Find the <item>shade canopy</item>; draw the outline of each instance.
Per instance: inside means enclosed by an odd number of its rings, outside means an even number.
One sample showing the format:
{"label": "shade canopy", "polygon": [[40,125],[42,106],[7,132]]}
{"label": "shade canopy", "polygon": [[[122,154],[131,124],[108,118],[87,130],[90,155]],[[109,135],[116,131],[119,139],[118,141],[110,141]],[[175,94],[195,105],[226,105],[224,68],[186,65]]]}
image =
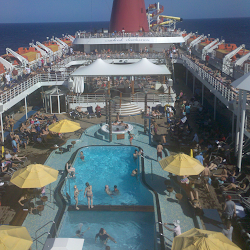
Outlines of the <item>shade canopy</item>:
{"label": "shade canopy", "polygon": [[241,77],[234,81],[231,85],[235,88],[243,90],[250,91],[250,72],[246,74],[245,74]]}
{"label": "shade canopy", "polygon": [[58,170],[56,170],[48,166],[47,166],[40,164],[31,164],[26,167],[15,172],[12,177],[10,181],[11,182],[17,186],[21,188],[40,188],[45,186],[57,180],[58,174]]}
{"label": "shade canopy", "polygon": [[80,129],[82,129],[81,128],[80,124],[66,119],[63,119],[53,124],[49,125],[48,129],[53,132],[60,133],[67,133],[76,131]]}
{"label": "shade canopy", "polygon": [[204,169],[204,167],[198,160],[187,155],[182,153],[178,154],[169,156],[163,159],[159,162],[163,170],[167,171],[171,173],[179,176],[190,175],[197,175],[201,173]]}
{"label": "shade canopy", "polygon": [[237,250],[241,249],[237,246],[224,235],[222,233],[213,231],[203,230],[194,228],[180,235],[175,237],[172,246],[172,250],[219,250],[217,249],[224,250]]}
{"label": "shade canopy", "polygon": [[29,234],[26,228],[27,227],[11,226],[7,225],[4,225],[0,226],[0,249],[7,250],[20,250],[20,249],[24,250],[28,250],[32,244],[33,243],[32,239]]}
{"label": "shade canopy", "polygon": [[84,239],[72,238],[48,238],[44,246],[43,250],[78,250],[82,250],[83,245],[84,243]]}
{"label": "shade canopy", "polygon": [[146,58],[142,58],[139,62],[130,64],[124,64],[120,65],[114,64],[110,64],[106,62],[101,59],[97,59],[95,62],[88,66],[84,66],[80,67],[74,72],[70,75],[73,76],[93,76],[91,77],[98,76],[133,76],[156,75],[171,75],[171,73],[165,65],[157,65],[151,62],[147,59]]}

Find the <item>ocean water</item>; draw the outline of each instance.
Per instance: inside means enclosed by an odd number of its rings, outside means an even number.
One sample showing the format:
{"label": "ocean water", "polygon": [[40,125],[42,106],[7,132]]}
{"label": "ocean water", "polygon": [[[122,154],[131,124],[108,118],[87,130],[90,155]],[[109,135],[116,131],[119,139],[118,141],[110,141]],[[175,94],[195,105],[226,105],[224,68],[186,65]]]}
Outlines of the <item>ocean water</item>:
{"label": "ocean water", "polygon": [[[107,29],[109,26],[109,22],[73,22],[69,23],[40,23],[0,24],[0,55],[5,54],[6,47],[16,50],[20,47],[29,47],[29,44],[32,40],[41,42],[46,41],[47,37],[51,38],[53,36],[62,37],[62,34],[69,34],[74,35],[76,31],[82,30],[93,31],[103,28]],[[228,43],[234,43],[237,45],[245,44],[247,49],[250,49],[250,18],[217,18],[215,19],[189,19],[177,24],[177,28],[185,29],[188,32],[197,32],[205,35],[210,34],[210,37],[217,38],[223,38]]]}

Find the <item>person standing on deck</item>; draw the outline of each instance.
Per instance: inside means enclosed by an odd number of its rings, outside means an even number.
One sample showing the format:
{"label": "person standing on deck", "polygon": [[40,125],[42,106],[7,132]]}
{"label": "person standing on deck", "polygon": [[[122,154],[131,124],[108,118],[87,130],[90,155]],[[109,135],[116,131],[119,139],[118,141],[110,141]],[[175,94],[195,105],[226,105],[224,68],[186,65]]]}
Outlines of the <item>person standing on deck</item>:
{"label": "person standing on deck", "polygon": [[163,147],[160,141],[159,144],[157,146],[157,162],[159,157],[162,159],[162,153]]}
{"label": "person standing on deck", "polygon": [[92,186],[88,184],[90,183],[86,182],[85,186],[86,184],[86,187],[84,193],[84,198],[86,193],[86,195],[88,200],[88,209],[90,209],[90,201],[91,203],[91,208],[94,208],[93,203],[93,197]]}
{"label": "person standing on deck", "polygon": [[80,210],[79,209],[78,205],[77,207],[78,203],[78,196],[79,194],[82,190],[79,191],[76,185],[74,187],[74,198],[76,202],[75,206],[76,210]]}
{"label": "person standing on deck", "polygon": [[[181,234],[180,221],[178,220],[174,220],[173,223],[164,223],[164,227],[170,231],[173,231],[174,233],[174,237],[179,235]],[[170,228],[165,225],[172,225],[175,227],[172,229]]]}

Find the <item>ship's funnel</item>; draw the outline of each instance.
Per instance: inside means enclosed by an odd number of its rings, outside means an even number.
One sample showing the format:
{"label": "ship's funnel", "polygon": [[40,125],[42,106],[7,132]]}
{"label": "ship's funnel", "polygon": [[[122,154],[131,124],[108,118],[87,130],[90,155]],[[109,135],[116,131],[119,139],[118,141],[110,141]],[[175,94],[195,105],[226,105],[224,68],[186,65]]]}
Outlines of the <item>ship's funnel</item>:
{"label": "ship's funnel", "polygon": [[136,32],[140,31],[147,32],[149,31],[144,0],[113,0],[113,4],[110,22],[110,32],[115,32],[113,31],[122,32],[123,30],[127,33]]}

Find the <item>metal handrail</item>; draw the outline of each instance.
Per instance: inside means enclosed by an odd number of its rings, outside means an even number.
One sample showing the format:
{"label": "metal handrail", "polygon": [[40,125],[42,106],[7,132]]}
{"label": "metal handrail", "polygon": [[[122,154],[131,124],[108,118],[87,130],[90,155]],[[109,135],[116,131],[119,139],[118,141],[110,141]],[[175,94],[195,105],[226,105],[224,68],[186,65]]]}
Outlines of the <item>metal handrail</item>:
{"label": "metal handrail", "polygon": [[50,223],[55,224],[56,233],[57,235],[57,230],[55,221],[50,221],[48,222],[37,230],[36,230],[35,234],[35,238],[34,241],[36,241],[36,250],[37,248],[37,242],[41,243],[43,246],[44,244],[37,240],[40,238],[40,237],[47,233],[48,235],[51,233],[47,232],[44,233],[38,237],[37,236],[38,231],[39,231]]}

